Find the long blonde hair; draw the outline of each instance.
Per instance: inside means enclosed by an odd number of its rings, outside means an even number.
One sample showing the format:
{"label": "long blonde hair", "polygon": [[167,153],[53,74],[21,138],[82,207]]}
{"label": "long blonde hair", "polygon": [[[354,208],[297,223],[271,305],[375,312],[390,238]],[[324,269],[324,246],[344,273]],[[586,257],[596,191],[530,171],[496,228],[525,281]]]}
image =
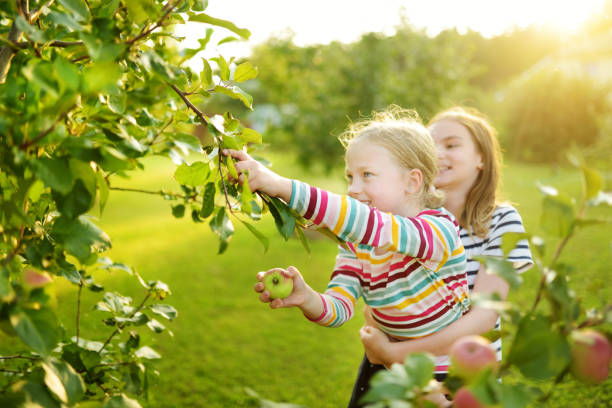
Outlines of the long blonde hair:
{"label": "long blonde hair", "polygon": [[470,134],[478,152],[482,156],[483,166],[467,194],[463,211],[460,215],[458,221],[461,226],[480,237],[485,237],[488,232],[492,215],[498,203],[498,189],[501,183],[500,178],[500,171],[502,163],[501,151],[497,138],[497,134],[484,115],[475,109],[462,107],[454,107],[436,114],[430,121],[428,127],[441,120],[452,120],[464,126]]}
{"label": "long blonde hair", "polygon": [[440,190],[436,190],[433,183],[438,173],[436,148],[432,138],[427,129],[421,122],[417,113],[412,110],[407,110],[393,105],[383,111],[373,113],[371,118],[367,118],[358,122],[350,124],[348,128],[339,138],[344,147],[348,149],[351,143],[358,141],[367,141],[385,148],[392,154],[400,165],[407,169],[419,169],[422,174],[422,186],[420,197],[422,205],[427,208],[437,208],[442,205],[444,197]]}

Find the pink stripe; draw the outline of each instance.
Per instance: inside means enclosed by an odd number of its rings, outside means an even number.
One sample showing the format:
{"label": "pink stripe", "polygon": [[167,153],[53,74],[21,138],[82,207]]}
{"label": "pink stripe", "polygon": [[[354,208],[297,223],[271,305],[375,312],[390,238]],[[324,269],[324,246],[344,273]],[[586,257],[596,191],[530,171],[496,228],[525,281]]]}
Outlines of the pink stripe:
{"label": "pink stripe", "polygon": [[419,241],[420,243],[419,248],[415,257],[418,258],[422,258],[425,248],[425,238],[423,234],[423,228],[416,218],[414,218],[410,217],[409,220],[413,223],[419,234]]}
{"label": "pink stripe", "polygon": [[317,225],[321,224],[322,221],[327,211],[328,196],[327,191],[323,190],[319,190],[320,194],[320,203],[317,216],[313,221]]}
{"label": "pink stripe", "polygon": [[323,311],[321,315],[315,319],[310,319],[310,318],[306,316],[307,319],[311,321],[316,323],[322,320],[323,318],[327,313],[326,301],[325,300],[323,296],[319,293],[319,295],[322,301],[324,310]]}
{"label": "pink stripe", "polygon": [[444,372],[444,373],[448,372],[449,368],[449,365],[438,365],[440,366],[435,366],[435,372]]}
{"label": "pink stripe", "polygon": [[377,212],[375,213],[377,220],[377,227],[375,236],[373,242],[373,246],[379,246],[380,244],[380,236],[383,224],[381,212]]}
{"label": "pink stripe", "polygon": [[341,297],[339,297],[337,292],[331,293],[331,292],[327,294],[343,303],[350,317],[351,314],[352,316],[352,311],[351,313],[352,307]]}
{"label": "pink stripe", "polygon": [[374,314],[380,319],[384,321],[397,322],[404,322],[408,321],[413,320],[427,316],[433,313],[433,312],[446,304],[446,301],[452,300],[452,296],[448,296],[445,300],[441,300],[437,303],[432,306],[421,313],[417,315],[403,316],[397,316],[387,315],[375,309],[372,309],[373,314]]}
{"label": "pink stripe", "polygon": [[431,259],[432,257],[434,244],[433,236],[433,232],[431,226],[424,221],[423,222],[423,227],[427,237],[427,241],[428,249],[425,259]]}

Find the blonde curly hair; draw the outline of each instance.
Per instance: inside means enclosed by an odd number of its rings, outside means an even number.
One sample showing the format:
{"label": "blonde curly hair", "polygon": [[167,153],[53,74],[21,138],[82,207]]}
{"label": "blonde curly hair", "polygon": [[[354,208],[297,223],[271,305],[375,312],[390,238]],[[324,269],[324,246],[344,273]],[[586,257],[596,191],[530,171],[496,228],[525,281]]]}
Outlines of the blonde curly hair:
{"label": "blonde curly hair", "polygon": [[420,194],[421,204],[427,208],[437,208],[442,206],[444,199],[443,193],[435,188],[433,183],[438,173],[436,148],[433,140],[427,129],[422,123],[416,111],[404,109],[396,105],[392,105],[383,111],[373,112],[371,117],[350,124],[348,128],[338,138],[347,151],[352,143],[366,141],[380,146],[388,150],[401,166],[409,170],[414,169],[421,170],[423,184]]}

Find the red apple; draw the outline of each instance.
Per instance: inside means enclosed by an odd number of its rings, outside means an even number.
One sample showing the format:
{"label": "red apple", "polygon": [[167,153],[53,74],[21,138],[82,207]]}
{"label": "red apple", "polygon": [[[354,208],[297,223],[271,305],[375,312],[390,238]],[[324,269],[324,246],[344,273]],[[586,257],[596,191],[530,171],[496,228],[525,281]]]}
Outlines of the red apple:
{"label": "red apple", "polygon": [[491,346],[488,340],[483,337],[475,335],[461,337],[451,346],[450,353],[451,369],[453,374],[467,380],[472,378],[486,369],[490,368],[494,370],[497,366],[496,352]]}
{"label": "red apple", "polygon": [[51,277],[48,273],[44,272],[39,272],[33,269],[26,269],[24,272],[24,281],[28,287],[33,289],[42,287],[46,285],[52,281]]}
{"label": "red apple", "polygon": [[455,394],[453,400],[453,407],[458,408],[483,408],[486,406],[480,402],[467,387],[461,387]]}
{"label": "red apple", "polygon": [[572,359],[570,367],[572,373],[575,378],[583,382],[591,384],[597,384],[605,381],[609,374],[610,364],[612,357],[612,347],[606,336],[592,329],[586,329],[573,332],[571,336],[571,349]]}

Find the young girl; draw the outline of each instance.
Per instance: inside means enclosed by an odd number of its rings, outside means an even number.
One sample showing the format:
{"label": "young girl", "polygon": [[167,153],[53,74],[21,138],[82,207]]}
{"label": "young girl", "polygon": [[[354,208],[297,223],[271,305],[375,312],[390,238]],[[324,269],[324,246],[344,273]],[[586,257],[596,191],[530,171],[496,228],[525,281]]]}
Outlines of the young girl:
{"label": "young girl", "polygon": [[320,325],[332,327],[339,326],[352,317],[356,301],[362,296],[371,309],[373,320],[379,329],[395,340],[418,338],[435,332],[456,320],[468,310],[469,301],[465,267],[465,256],[458,232],[458,226],[451,214],[440,206],[442,199],[432,186],[437,172],[435,146],[427,130],[414,118],[401,111],[389,111],[353,126],[344,137],[346,149],[346,177],[348,181],[348,196],[340,196],[276,174],[249,157],[245,152],[226,151],[239,161],[235,168],[242,173],[248,172],[249,187],[280,198],[306,218],[329,229],[348,244],[348,249],[340,247],[332,277],[324,294],[320,294],[308,286],[297,269],[291,266],[281,272],[294,281],[293,293],[286,298],[271,301],[262,281],[265,275],[279,269],[258,273],[255,291],[260,293],[261,302],[270,302],[271,307],[299,307],[307,318]]}
{"label": "young girl", "polygon": [[[457,218],[461,227],[461,238],[467,254],[467,277],[471,293],[488,294],[497,293],[503,300],[508,295],[508,284],[500,277],[486,273],[483,267],[472,258],[479,255],[503,256],[501,245],[502,235],[508,232],[524,232],[521,216],[511,205],[498,203],[497,193],[500,176],[501,155],[494,130],[479,112],[456,107],[438,114],[430,121],[429,129],[438,149],[439,174],[434,183],[446,194],[445,205]],[[427,351],[439,356],[445,355],[455,340],[466,335],[480,334],[499,327],[499,318],[494,310],[474,306],[468,313],[452,324],[424,339],[411,340],[399,343],[391,342],[382,332],[371,326],[364,326],[360,332],[369,362],[364,359],[363,368],[355,385],[354,394],[365,388],[374,372],[397,362],[402,362],[409,353]],[[506,258],[513,262],[517,273],[525,272],[533,263],[527,240],[521,240]],[[437,365],[436,376],[441,381],[446,375],[448,363]],[[494,343],[501,361],[501,339]]]}

